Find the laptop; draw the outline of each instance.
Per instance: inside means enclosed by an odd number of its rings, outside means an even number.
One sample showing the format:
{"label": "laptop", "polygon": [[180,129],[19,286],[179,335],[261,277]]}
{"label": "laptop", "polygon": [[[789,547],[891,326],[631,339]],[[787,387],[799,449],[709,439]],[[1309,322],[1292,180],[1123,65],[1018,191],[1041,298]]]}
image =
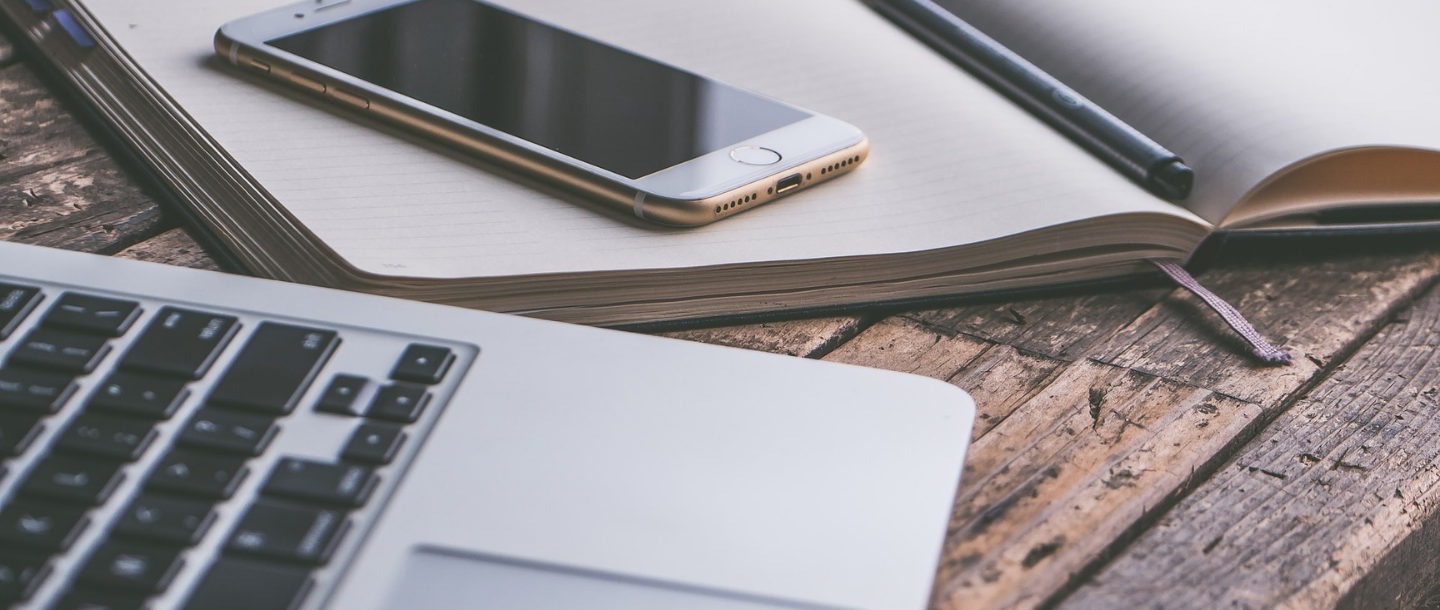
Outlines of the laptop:
{"label": "laptop", "polygon": [[634,334],[0,242],[0,591],[0,606],[21,609],[537,609],[918,609],[926,606],[973,422],[974,406],[964,391],[916,376]]}

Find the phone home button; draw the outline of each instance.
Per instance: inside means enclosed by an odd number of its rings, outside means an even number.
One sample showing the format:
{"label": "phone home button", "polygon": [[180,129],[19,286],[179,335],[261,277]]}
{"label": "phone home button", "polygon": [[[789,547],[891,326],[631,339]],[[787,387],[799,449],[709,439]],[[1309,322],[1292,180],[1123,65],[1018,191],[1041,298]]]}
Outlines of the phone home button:
{"label": "phone home button", "polygon": [[744,164],[761,166],[772,165],[779,162],[783,157],[775,151],[766,148],[758,147],[748,146],[734,149],[729,153],[731,158],[736,161]]}

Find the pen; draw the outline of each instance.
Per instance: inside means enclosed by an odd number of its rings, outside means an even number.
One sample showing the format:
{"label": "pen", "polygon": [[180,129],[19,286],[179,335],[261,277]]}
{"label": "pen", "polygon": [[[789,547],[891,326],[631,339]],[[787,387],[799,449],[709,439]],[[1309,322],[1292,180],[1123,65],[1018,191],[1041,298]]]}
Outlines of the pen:
{"label": "pen", "polygon": [[1156,195],[1175,201],[1187,198],[1193,185],[1195,173],[1176,155],[1068,88],[1054,78],[930,0],[861,0],[866,4],[959,65]]}

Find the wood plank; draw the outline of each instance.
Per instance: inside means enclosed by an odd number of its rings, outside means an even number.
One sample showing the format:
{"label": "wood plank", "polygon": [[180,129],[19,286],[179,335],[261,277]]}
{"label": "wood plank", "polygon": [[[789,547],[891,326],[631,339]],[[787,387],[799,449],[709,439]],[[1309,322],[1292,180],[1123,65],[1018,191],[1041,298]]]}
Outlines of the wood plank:
{"label": "wood plank", "polygon": [[1030,401],[1066,368],[1061,362],[1020,351],[1010,346],[996,344],[948,380],[953,384],[968,391],[977,402],[977,417],[972,438],[979,439]]}
{"label": "wood plank", "polygon": [[[1369,573],[1373,582],[1435,583],[1438,570],[1433,546],[1404,553],[1404,542],[1419,535],[1434,541],[1440,520],[1440,324],[1440,290],[1435,290],[1363,347],[1345,366],[1299,401],[1212,479],[1204,484],[1095,579],[1063,604],[1068,608],[1159,607],[1168,608],[1329,608],[1344,600],[1351,607],[1413,607],[1424,590],[1382,587],[1354,588]],[[1389,553],[1402,552],[1383,564]]]}
{"label": "wood plank", "polygon": [[[1077,577],[1099,566],[1122,542],[1139,534],[1186,489],[1222,465],[1224,456],[1258,432],[1261,423],[1283,408],[1282,398],[1309,386],[1325,369],[1306,357],[1306,365],[1277,369],[1241,365],[1216,368],[1200,375],[1183,366],[1145,370],[1120,357],[1131,344],[1148,341],[1156,353],[1179,353],[1182,345],[1201,350],[1200,340],[1210,338],[1207,320],[1169,314],[1180,294],[1173,292],[1152,306],[1135,312],[1112,333],[1089,324],[1050,339],[1024,331],[993,334],[1038,350],[1018,349],[976,337],[991,325],[944,328],[934,313],[908,314],[884,320],[833,352],[829,359],[925,374],[985,392],[984,402],[998,402],[995,395],[1025,396],[978,425],[937,582],[935,607],[1038,607],[1078,585]],[[1326,363],[1346,357],[1397,309],[1440,276],[1440,252],[1422,251],[1398,256],[1308,255],[1276,267],[1284,275],[1314,280],[1286,286],[1275,298],[1243,303],[1245,312],[1259,320],[1285,320],[1299,310],[1311,318],[1288,327],[1302,331],[1286,345]],[[1063,298],[1021,301],[1040,320],[1063,315],[1075,320],[1124,320],[1124,305],[1099,294],[1065,303]],[[1003,347],[1035,362],[1013,378],[977,368],[984,355]],[[1206,281],[1232,293],[1250,281],[1260,282],[1252,268],[1238,264],[1206,274]],[[1166,320],[1168,341],[1155,341],[1156,331],[1138,332],[1158,317]],[[1250,388],[1252,401],[1216,389]],[[1245,363],[1237,349],[1215,355]],[[989,304],[984,311],[1007,314],[1010,306]],[[1332,324],[1332,334],[1308,331],[1320,323]],[[1371,298],[1352,298],[1361,280]]]}
{"label": "wood plank", "polygon": [[112,253],[161,231],[164,225],[160,209],[107,157],[95,156],[28,174],[0,187],[0,201],[4,207],[5,223],[0,226],[0,239],[89,252]]}
{"label": "wood plank", "polygon": [[1424,610],[1440,609],[1440,555],[1435,552],[1440,546],[1440,524],[1432,515],[1418,531],[1412,532],[1357,582],[1335,606],[1336,610],[1367,610],[1379,607]]}
{"label": "wood plank", "polygon": [[117,257],[199,269],[219,271],[219,267],[205,252],[203,248],[197,243],[182,228],[174,228],[150,239],[129,247],[116,254]]}
{"label": "wood plank", "polygon": [[1062,377],[972,446],[965,482],[960,491],[940,569],[936,600],[942,608],[1036,607],[1067,585],[1076,564],[1098,555],[1174,491],[1189,484],[1202,463],[1224,447],[1259,415],[1259,407],[1201,389],[1103,364],[1084,361],[1068,368]]}
{"label": "wood plank", "polygon": [[0,175],[0,239],[90,252],[113,253],[158,233],[166,226],[159,206],[128,177],[85,130],[52,96],[24,65],[13,65],[0,71]]}
{"label": "wood plank", "polygon": [[0,69],[0,156],[0,184],[11,182],[21,176],[95,155],[103,156],[104,152],[78,121],[64,109],[60,103],[29,69],[21,63]]}
{"label": "wood plank", "polygon": [[662,334],[662,336],[720,345],[802,357],[820,357],[856,335],[862,327],[862,320],[858,317],[836,317],[807,320],[799,320],[671,332]]}
{"label": "wood plank", "polygon": [[1320,371],[1337,354],[1352,352],[1356,342],[1366,340],[1397,310],[1407,305],[1440,274],[1440,252],[1397,257],[1390,253],[1352,254],[1315,260],[1302,254],[1280,258],[1267,257],[1234,263],[1199,278],[1206,286],[1238,308],[1261,332],[1296,359],[1290,367],[1267,367],[1256,363],[1238,336],[1189,292],[1175,291],[1095,351],[1095,359],[1222,392],[1252,402],[1272,405]]}
{"label": "wood plank", "polygon": [[1109,339],[1172,291],[1168,286],[1117,291],[980,303],[959,307],[905,313],[905,317],[949,333],[961,333],[1063,361],[1073,361],[1089,354],[1095,346]]}
{"label": "wood plank", "polygon": [[949,382],[968,391],[977,403],[977,419],[972,438],[982,437],[1040,391],[1064,364],[1060,361],[1019,351],[1012,347],[957,333],[949,333],[930,326],[918,325],[904,317],[892,317],[874,325],[824,358],[826,360],[918,374]]}

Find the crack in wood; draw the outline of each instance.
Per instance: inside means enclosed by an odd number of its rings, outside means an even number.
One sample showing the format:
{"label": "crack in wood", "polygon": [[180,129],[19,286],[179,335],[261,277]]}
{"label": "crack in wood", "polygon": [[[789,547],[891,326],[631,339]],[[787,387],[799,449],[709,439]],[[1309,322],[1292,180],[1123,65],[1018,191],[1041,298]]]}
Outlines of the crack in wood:
{"label": "crack in wood", "polygon": [[[1363,473],[1367,476],[1293,477],[1276,468],[1249,466],[1241,470],[1275,479],[1273,486],[1246,485],[1229,470],[1200,477],[1205,481],[1159,519],[1103,569],[1088,573],[1096,584],[1050,598],[1046,606],[1073,608],[1145,607],[1329,607],[1359,578],[1386,578],[1366,567],[1390,546],[1436,528],[1416,529],[1419,520],[1440,521],[1440,447],[1430,440],[1440,437],[1440,420],[1429,417],[1398,417],[1416,411],[1412,401],[1433,385],[1423,381],[1440,375],[1440,296],[1434,288],[1437,276],[1432,268],[1405,298],[1424,297],[1426,313],[1404,326],[1379,326],[1371,334],[1378,342],[1350,338],[1328,360],[1336,365],[1286,394],[1282,404],[1266,409],[1250,429],[1265,436],[1236,436],[1244,452],[1235,462],[1276,464],[1278,459],[1295,460],[1306,468],[1330,461],[1330,468],[1309,473]],[[1398,486],[1362,491],[1380,502],[1354,502],[1352,494],[1396,476],[1430,493],[1424,499],[1408,500],[1409,493]],[[1415,546],[1415,561],[1434,567],[1433,544]],[[1393,599],[1385,589],[1373,589],[1353,602],[1367,608],[1363,600]],[[1246,542],[1222,547],[1214,530],[1236,533]],[[1235,570],[1234,557],[1254,558],[1251,569]],[[1196,554],[1184,544],[1190,540],[1209,540]],[[1340,533],[1357,527],[1374,528],[1347,534]],[[1400,504],[1382,498],[1391,493]]]}
{"label": "crack in wood", "polygon": [[[70,165],[82,162],[103,156],[97,149],[87,149],[77,154],[58,158],[39,164],[22,166],[12,169],[6,169],[0,166],[0,183],[10,183]],[[4,156],[0,154],[0,160],[5,160]]]}
{"label": "crack in wood", "polygon": [[1369,468],[1365,466],[1348,462],[1341,460],[1336,460],[1331,470],[1340,470],[1356,472],[1364,472],[1369,470]]}
{"label": "crack in wood", "polygon": [[1045,559],[1051,556],[1063,547],[1065,539],[1062,535],[1053,540],[1033,547],[1026,555],[1020,564],[1027,569],[1033,568]]}
{"label": "crack in wood", "polygon": [[1217,546],[1222,542],[1224,536],[1217,536],[1207,544],[1202,550],[1202,554],[1207,555],[1214,551]]}

